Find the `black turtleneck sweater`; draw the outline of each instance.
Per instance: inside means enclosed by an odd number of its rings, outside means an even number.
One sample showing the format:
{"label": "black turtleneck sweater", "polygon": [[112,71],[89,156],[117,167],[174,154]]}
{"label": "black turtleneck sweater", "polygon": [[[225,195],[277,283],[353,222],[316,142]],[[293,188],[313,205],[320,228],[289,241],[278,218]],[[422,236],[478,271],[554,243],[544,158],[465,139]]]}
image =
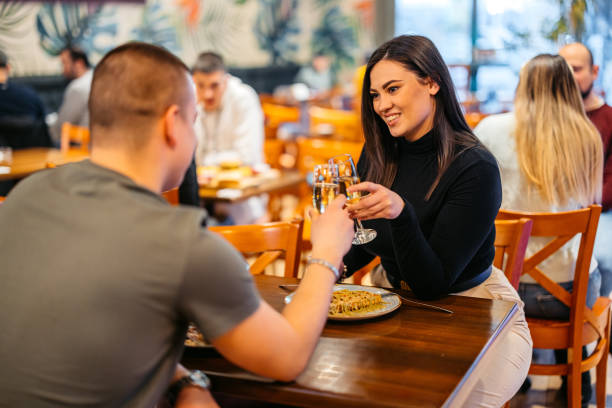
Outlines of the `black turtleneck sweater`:
{"label": "black turtleneck sweater", "polygon": [[[444,174],[429,200],[425,201],[425,196],[437,174],[437,162],[432,131],[415,142],[398,139],[399,161],[397,174],[391,189],[403,198],[405,205],[399,216],[394,219],[378,219],[363,222],[364,227],[376,229],[378,237],[366,245],[353,246],[344,258],[344,262],[350,272],[354,272],[378,255],[393,287],[401,287],[402,280],[408,284],[417,297],[424,298],[433,298],[468,289],[482,283],[488,276],[487,270],[491,266],[494,255],[494,221],[501,203],[501,185],[499,172],[494,156],[482,147],[471,148],[456,157]],[[365,152],[358,163],[358,170],[363,176],[368,165]]]}

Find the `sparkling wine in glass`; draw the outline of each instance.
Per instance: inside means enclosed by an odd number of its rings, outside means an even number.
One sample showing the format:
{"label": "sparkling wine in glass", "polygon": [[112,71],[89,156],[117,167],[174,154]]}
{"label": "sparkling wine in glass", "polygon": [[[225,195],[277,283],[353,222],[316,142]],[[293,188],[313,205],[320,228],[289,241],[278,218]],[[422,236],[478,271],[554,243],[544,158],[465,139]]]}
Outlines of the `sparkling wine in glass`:
{"label": "sparkling wine in glass", "polygon": [[[347,191],[350,186],[354,184],[358,184],[360,181],[354,162],[350,154],[343,154],[329,158],[329,164],[335,164],[338,169],[338,177],[339,193],[346,195],[348,204],[353,204],[359,201],[364,196],[368,194],[367,192],[357,191],[350,193]],[[357,228],[352,243],[356,245],[366,244],[376,238],[377,234],[376,230],[364,228],[360,220],[356,219]]]}
{"label": "sparkling wine in glass", "polygon": [[327,207],[339,193],[338,177],[337,166],[332,164],[324,164],[315,166],[313,174],[313,205],[320,213],[324,213]]}

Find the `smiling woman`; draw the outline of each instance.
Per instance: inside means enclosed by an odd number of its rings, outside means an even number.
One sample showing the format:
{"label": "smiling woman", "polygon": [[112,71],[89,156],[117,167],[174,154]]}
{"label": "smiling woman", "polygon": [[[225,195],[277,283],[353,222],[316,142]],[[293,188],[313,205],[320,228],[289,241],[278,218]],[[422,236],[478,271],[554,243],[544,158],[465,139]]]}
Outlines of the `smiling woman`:
{"label": "smiling woman", "polygon": [[[523,304],[501,271],[492,267],[494,252],[494,221],[501,202],[500,176],[495,159],[472,133],[463,116],[446,65],[435,46],[429,39],[419,36],[400,36],[384,44],[374,52],[367,65],[362,92],[362,122],[366,143],[358,164],[358,171],[366,181],[349,187],[348,192],[365,191],[371,193],[348,207],[353,217],[363,220],[364,227],[376,229],[378,238],[367,244],[353,247],[344,258],[348,271],[353,273],[379,255],[390,284],[397,288],[409,288],[420,298],[432,298],[457,293],[467,296],[503,299]],[[480,379],[466,406],[501,406],[517,391],[526,375],[530,363],[532,342],[521,308],[511,334],[499,342],[499,355]]]}

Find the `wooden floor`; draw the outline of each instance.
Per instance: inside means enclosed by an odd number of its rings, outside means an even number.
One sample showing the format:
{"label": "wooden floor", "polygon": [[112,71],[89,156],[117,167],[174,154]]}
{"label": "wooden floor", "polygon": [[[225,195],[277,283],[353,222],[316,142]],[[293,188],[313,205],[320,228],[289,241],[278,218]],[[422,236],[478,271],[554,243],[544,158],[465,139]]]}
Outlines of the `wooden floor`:
{"label": "wooden floor", "polygon": [[[531,389],[525,393],[519,393],[510,401],[510,408],[540,408],[544,407],[548,408],[567,407],[565,399],[559,390],[561,384],[561,380],[559,376],[530,376],[532,383]],[[607,397],[606,407],[612,407],[612,358],[608,355]],[[595,373],[593,369],[590,376],[593,383],[593,390],[592,399],[589,408],[595,408],[595,389],[594,385],[595,379]],[[552,352],[542,355],[543,361],[552,360]]]}

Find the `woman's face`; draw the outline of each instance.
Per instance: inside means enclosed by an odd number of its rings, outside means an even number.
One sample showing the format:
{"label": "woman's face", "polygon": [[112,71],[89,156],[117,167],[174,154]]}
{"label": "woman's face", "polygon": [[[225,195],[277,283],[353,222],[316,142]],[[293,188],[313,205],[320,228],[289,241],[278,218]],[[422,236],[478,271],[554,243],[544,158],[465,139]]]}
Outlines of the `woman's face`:
{"label": "woman's face", "polygon": [[392,136],[405,138],[409,141],[415,141],[427,133],[432,128],[435,111],[435,95],[439,90],[439,85],[430,79],[424,80],[419,79],[415,74],[403,67],[400,63],[390,60],[380,60],[372,69],[370,73],[370,94],[372,99],[374,111],[385,121]]}

